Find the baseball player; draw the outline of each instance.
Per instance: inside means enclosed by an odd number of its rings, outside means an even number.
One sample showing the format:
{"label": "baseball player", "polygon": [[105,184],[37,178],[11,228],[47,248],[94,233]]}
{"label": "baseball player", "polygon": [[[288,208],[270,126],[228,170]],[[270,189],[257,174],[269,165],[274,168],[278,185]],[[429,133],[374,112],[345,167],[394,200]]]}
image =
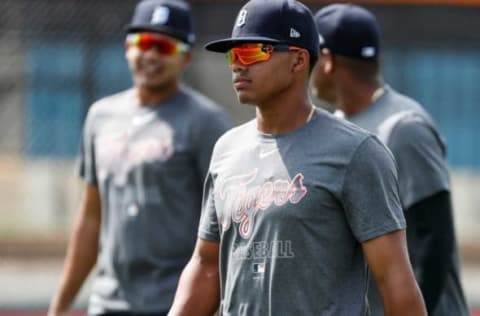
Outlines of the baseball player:
{"label": "baseball player", "polygon": [[312,14],[305,6],[295,0],[250,0],[240,11],[233,27],[232,38],[207,43],[206,50],[227,53],[232,71],[233,85],[240,103],[255,104],[257,118],[226,133],[216,143],[206,181],[203,210],[196,249],[192,258],[182,274],[170,315],[211,315],[218,307],[221,315],[275,316],[290,315],[368,315],[366,301],[368,274],[364,266],[368,262],[381,289],[385,306],[391,315],[425,315],[424,305],[409,263],[404,232],[405,223],[398,195],[395,164],[389,152],[376,137],[312,105],[308,95],[309,73],[317,58],[319,41]]}
{"label": "baseball player", "polygon": [[[445,145],[432,119],[417,102],[397,92],[383,82],[380,75],[379,56],[379,26],[373,14],[361,7],[350,4],[333,4],[323,8],[314,16],[322,40],[321,47],[320,61],[313,73],[312,79],[313,91],[318,97],[330,102],[343,112],[348,120],[376,134],[391,150],[397,162],[400,197],[408,226],[407,231],[408,248],[415,274],[423,295],[429,315],[468,316],[468,309],[463,293],[459,275],[459,258],[454,231],[453,214],[450,196],[449,179],[445,157]],[[369,297],[373,315],[383,315],[383,309],[376,285],[372,282]]]}
{"label": "baseball player", "polygon": [[85,122],[81,162],[81,175],[85,181],[85,192],[68,250],[59,288],[52,301],[49,312],[51,316],[64,314],[96,262],[97,269],[88,306],[88,315],[165,315],[172,303],[178,279],[194,248],[201,207],[202,188],[214,143],[231,125],[226,113],[210,100],[180,83],[180,75],[191,59],[191,47],[194,42],[189,6],[185,2],[177,0],[146,0],[138,3],[128,29],[125,42],[127,59],[133,78],[133,88],[97,101],[90,109]]}

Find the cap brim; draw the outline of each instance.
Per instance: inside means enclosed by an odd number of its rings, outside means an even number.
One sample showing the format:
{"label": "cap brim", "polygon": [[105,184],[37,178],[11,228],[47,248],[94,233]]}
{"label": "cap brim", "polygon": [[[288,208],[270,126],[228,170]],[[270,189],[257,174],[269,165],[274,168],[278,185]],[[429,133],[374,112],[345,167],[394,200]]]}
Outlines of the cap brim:
{"label": "cap brim", "polygon": [[228,51],[233,47],[238,44],[245,43],[255,43],[259,42],[264,43],[281,43],[281,41],[266,37],[244,37],[240,38],[230,38],[213,41],[208,43],[203,47],[207,50],[215,52],[224,53]]}

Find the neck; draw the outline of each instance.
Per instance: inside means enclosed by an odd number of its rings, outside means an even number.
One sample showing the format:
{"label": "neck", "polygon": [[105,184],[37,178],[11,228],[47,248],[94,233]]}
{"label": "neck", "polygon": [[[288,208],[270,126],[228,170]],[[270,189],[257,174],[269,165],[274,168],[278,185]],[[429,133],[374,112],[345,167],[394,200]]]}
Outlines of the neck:
{"label": "neck", "polygon": [[381,96],[383,92],[381,90],[383,86],[380,81],[374,81],[370,82],[363,82],[349,83],[347,82],[337,89],[340,89],[338,102],[341,109],[347,116],[352,116],[361,112],[370,106]]}
{"label": "neck", "polygon": [[178,93],[179,87],[178,83],[175,82],[167,86],[157,87],[153,87],[137,86],[135,87],[136,95],[141,106],[153,106],[158,104],[172,97]]}
{"label": "neck", "polygon": [[261,132],[268,134],[276,134],[289,132],[298,129],[307,123],[314,114],[313,105],[307,94],[295,97],[291,96],[290,98],[283,96],[282,99],[273,100],[269,102],[257,106],[256,111],[257,128]]}

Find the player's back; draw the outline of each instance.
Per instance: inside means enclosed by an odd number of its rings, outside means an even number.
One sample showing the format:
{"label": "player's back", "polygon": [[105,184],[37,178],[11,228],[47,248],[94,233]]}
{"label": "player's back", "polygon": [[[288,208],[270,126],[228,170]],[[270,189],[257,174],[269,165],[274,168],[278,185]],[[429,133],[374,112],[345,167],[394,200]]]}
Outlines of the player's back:
{"label": "player's back", "polygon": [[[448,166],[445,155],[446,151],[445,144],[433,120],[418,102],[397,92],[389,86],[385,86],[384,94],[368,108],[360,113],[348,118],[352,122],[376,134],[387,146],[392,152],[395,158],[399,172],[399,190],[403,207],[406,211],[414,204],[439,192],[450,190]],[[459,270],[459,254],[455,240],[451,258],[451,266],[437,307],[434,316],[460,315],[458,316],[468,315],[468,310],[460,283]],[[426,246],[425,239],[421,232],[421,224],[409,221],[407,229],[407,234],[410,256],[417,279],[422,275],[420,263]],[[371,282],[370,287],[370,304],[374,315],[383,315],[383,309],[376,285]],[[453,213],[449,216],[453,219]]]}

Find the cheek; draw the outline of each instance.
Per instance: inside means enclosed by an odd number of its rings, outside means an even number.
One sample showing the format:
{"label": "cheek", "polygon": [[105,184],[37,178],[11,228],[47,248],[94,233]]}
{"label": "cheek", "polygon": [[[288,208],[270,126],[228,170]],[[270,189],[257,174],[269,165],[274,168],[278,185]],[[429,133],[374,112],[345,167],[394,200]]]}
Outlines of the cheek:
{"label": "cheek", "polygon": [[127,48],[125,53],[125,57],[128,64],[129,68],[133,70],[137,68],[137,66],[140,56],[140,54],[138,50],[134,48]]}

